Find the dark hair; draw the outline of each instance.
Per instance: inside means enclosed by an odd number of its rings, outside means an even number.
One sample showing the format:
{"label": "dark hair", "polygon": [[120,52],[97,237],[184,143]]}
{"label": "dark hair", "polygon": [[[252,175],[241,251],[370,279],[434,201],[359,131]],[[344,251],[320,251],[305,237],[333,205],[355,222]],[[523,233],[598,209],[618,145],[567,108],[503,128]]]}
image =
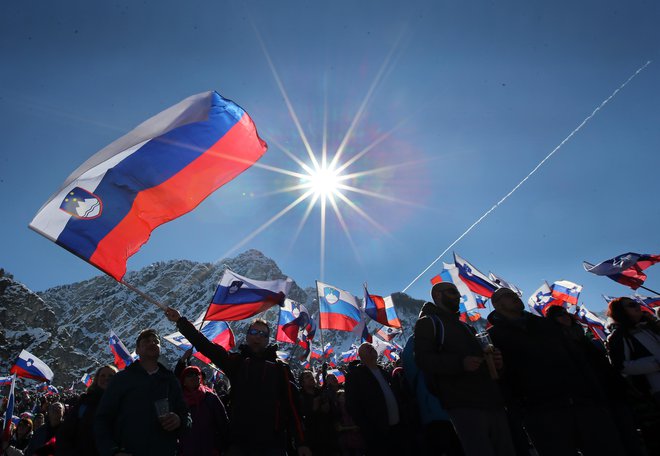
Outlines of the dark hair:
{"label": "dark hair", "polygon": [[158,334],[155,329],[150,328],[142,331],[140,333],[137,338],[136,343],[136,348],[142,340],[149,337],[154,336],[158,339],[159,343],[160,342],[160,338]]}
{"label": "dark hair", "polygon": [[266,327],[269,337],[270,335],[270,328],[267,322],[264,320],[260,318],[257,318],[253,319],[248,327],[248,330],[254,326],[255,325],[261,325]]}
{"label": "dark hair", "polygon": [[636,323],[632,321],[628,315],[625,310],[625,304],[629,302],[637,303],[639,306],[639,303],[628,297],[620,297],[614,299],[608,303],[607,316],[611,318],[614,322],[620,325],[624,328],[629,329],[635,326]]}
{"label": "dark hair", "polygon": [[563,306],[559,305],[552,305],[546,309],[545,316],[547,318],[554,318],[560,315],[570,315],[567,310]]}
{"label": "dark hair", "polygon": [[94,375],[92,383],[88,389],[89,390],[93,390],[98,388],[98,378],[102,370],[106,368],[112,370],[115,374],[116,372],[117,374],[118,370],[114,365],[107,364],[98,368],[95,374]]}

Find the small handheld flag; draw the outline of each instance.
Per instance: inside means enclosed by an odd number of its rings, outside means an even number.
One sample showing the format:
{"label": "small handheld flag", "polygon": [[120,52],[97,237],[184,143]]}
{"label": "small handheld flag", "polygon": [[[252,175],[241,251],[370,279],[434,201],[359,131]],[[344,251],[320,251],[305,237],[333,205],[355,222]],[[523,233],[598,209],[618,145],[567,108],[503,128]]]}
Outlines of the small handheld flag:
{"label": "small handheld flag", "polygon": [[455,264],[458,269],[458,273],[461,280],[466,284],[469,289],[475,293],[485,297],[490,298],[495,290],[499,288],[497,284],[464,259],[454,252],[454,256]]}
{"label": "small handheld flag", "polygon": [[206,320],[214,320],[233,321],[245,319],[264,311],[273,306],[283,304],[286,296],[294,282],[289,278],[273,280],[256,280],[245,277],[227,269],[224,273],[214,295],[204,318]]}
{"label": "small handheld flag", "polygon": [[123,370],[134,361],[134,358],[127,349],[123,343],[114,332],[113,330],[110,330],[109,345],[110,349],[113,354],[114,358],[114,363],[119,370]]}
{"label": "small handheld flag", "polygon": [[[200,332],[210,341],[225,348],[228,352],[235,347],[235,340],[233,332],[227,323],[223,321],[205,321],[204,318],[205,311],[192,323],[195,327],[200,328]],[[183,351],[193,348],[191,343],[179,332],[175,332],[164,337],[164,339],[171,343]],[[194,349],[193,356],[207,364],[211,364],[211,360],[201,353]]]}
{"label": "small handheld flag", "polygon": [[582,290],[582,286],[566,280],[554,282],[551,287],[552,293],[553,298],[573,305],[577,305],[579,296]]}
{"label": "small handheld flag", "polygon": [[320,327],[323,329],[332,329],[342,331],[352,331],[357,326],[361,319],[361,312],[356,298],[351,294],[334,286],[317,281],[317,292],[319,300],[320,316]]}
{"label": "small handheld flag", "polygon": [[45,382],[49,382],[53,380],[54,375],[52,371],[45,363],[35,356],[25,350],[22,350],[17,359],[14,366],[10,369],[10,373],[15,374],[19,377],[27,378]]}
{"label": "small handheld flag", "polygon": [[372,319],[383,325],[395,328],[401,328],[401,323],[396,313],[393,301],[391,296],[384,297],[377,295],[370,295],[365,284],[364,291],[364,312]]}
{"label": "small handheld flag", "polygon": [[91,386],[93,382],[93,378],[91,374],[87,373],[85,373],[80,380],[80,382],[84,384],[86,387],[90,387]]}
{"label": "small handheld flag", "polygon": [[544,281],[543,285],[536,290],[528,300],[528,304],[531,312],[539,316],[544,316],[548,308],[554,305],[563,306],[563,301],[553,297],[552,291],[549,285]]}
{"label": "small handheld flag", "polygon": [[2,441],[7,443],[10,439],[11,435],[11,426],[15,403],[15,388],[16,374],[11,376],[11,383],[10,390],[9,394],[7,398],[7,402],[4,419],[4,427],[2,435]]}

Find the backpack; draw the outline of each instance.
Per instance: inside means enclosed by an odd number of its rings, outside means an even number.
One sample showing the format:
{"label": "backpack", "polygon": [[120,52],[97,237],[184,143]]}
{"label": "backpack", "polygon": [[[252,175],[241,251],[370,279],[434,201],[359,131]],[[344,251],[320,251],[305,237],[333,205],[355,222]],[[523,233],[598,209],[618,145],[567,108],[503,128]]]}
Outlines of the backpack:
{"label": "backpack", "polygon": [[[414,357],[415,341],[413,333],[408,339],[401,354],[401,358],[404,368],[404,376],[417,401],[421,421],[425,424],[434,421],[442,421],[449,420],[449,416],[446,411],[442,406],[438,397],[434,394],[429,386],[433,384],[419,368],[416,363]],[[441,331],[437,331],[440,321],[438,315],[429,315],[434,325],[434,331],[437,347],[441,344],[443,335]]]}

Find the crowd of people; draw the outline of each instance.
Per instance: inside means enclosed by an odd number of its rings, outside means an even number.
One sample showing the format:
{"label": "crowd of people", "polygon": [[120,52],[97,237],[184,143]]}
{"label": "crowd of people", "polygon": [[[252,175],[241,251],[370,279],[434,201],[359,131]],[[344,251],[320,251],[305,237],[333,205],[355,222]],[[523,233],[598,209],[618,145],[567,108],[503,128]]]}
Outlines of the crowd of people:
{"label": "crowd of people", "polygon": [[99,368],[90,387],[80,396],[68,393],[36,397],[18,394],[14,413],[21,417],[12,430],[10,440],[3,440],[0,455],[68,455],[297,456],[421,455],[588,455],[660,455],[660,322],[631,298],[616,298],[608,304],[612,331],[606,344],[597,340],[561,306],[549,307],[544,318],[526,312],[519,295],[504,287],[493,293],[487,332],[477,334],[473,328],[459,319],[460,293],[452,283],[437,283],[431,291],[432,300],[423,306],[413,332],[397,362],[380,365],[375,347],[366,341],[358,348],[359,359],[341,367],[345,376],[344,384],[323,365],[319,370],[304,370],[295,375],[288,364],[278,359],[267,321],[253,319],[238,350],[230,352],[210,341],[173,307],[164,314],[190,342],[225,375],[213,383],[193,361],[188,350],[172,370],[160,363],[160,337],[153,329],[144,330],[137,336],[136,351],[140,359],[119,372],[111,365]]}

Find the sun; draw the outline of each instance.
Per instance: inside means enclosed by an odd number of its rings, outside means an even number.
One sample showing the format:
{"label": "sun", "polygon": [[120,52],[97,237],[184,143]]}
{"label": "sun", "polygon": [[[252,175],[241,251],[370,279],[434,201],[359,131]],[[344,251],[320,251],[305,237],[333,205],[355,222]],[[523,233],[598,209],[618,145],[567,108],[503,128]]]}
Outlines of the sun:
{"label": "sun", "polygon": [[314,195],[323,199],[329,197],[338,195],[342,179],[339,171],[328,166],[322,166],[300,179],[302,189],[308,189],[312,190]]}

